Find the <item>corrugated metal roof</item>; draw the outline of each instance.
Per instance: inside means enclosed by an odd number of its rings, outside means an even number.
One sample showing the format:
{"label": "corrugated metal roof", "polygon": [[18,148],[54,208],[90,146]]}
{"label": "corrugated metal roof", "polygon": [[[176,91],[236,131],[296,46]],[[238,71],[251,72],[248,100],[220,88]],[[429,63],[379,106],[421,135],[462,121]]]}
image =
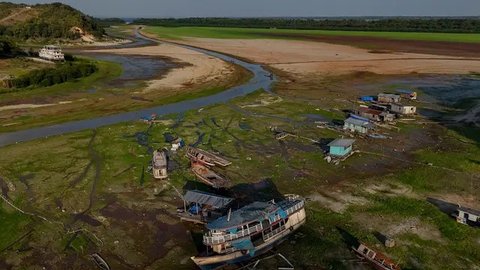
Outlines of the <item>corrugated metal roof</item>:
{"label": "corrugated metal roof", "polygon": [[341,147],[348,147],[352,145],[356,141],[353,139],[337,139],[328,144],[328,146]]}
{"label": "corrugated metal roof", "polygon": [[197,203],[203,205],[208,205],[218,209],[225,207],[233,201],[233,199],[231,198],[224,197],[213,194],[208,193],[195,190],[193,191],[188,190],[186,193],[183,197],[185,201],[192,203]]}
{"label": "corrugated metal roof", "polygon": [[368,121],[366,121],[358,119],[351,117],[344,121],[345,123],[352,124],[358,126],[363,126],[369,128],[373,128],[373,125]]}

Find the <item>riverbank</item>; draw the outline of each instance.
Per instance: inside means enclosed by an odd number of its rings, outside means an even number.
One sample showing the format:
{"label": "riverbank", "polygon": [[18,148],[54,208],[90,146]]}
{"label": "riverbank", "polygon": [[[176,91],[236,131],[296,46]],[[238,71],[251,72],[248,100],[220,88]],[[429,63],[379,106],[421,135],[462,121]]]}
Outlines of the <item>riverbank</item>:
{"label": "riverbank", "polygon": [[[183,48],[177,48],[173,45],[165,46],[157,45],[153,50],[149,47],[143,47],[116,49],[118,54],[110,53],[110,60],[125,63],[123,75],[117,73],[116,76],[105,76],[105,80],[98,84],[85,85],[76,83],[60,85],[44,89],[37,89],[28,93],[13,93],[3,99],[4,108],[0,122],[0,132],[5,132],[57,123],[94,117],[100,115],[111,115],[119,112],[137,110],[141,108],[150,107],[211,95],[232,87],[246,82],[251,78],[251,74],[239,66]],[[144,77],[152,72],[152,65],[148,64],[149,69],[145,72],[129,71],[129,66],[138,69],[138,64],[150,60],[168,64],[159,73],[157,69],[153,69],[157,73]],[[89,50],[85,52],[90,58],[98,55],[102,60],[110,50]],[[121,58],[129,58],[143,60],[131,65]],[[68,91],[56,91],[65,86]],[[20,105],[20,110],[16,107],[9,107],[13,105]],[[54,106],[41,106],[47,104],[54,104]],[[122,79],[126,73],[128,78]],[[94,79],[99,77],[90,76]],[[136,79],[134,74],[138,74]]]}

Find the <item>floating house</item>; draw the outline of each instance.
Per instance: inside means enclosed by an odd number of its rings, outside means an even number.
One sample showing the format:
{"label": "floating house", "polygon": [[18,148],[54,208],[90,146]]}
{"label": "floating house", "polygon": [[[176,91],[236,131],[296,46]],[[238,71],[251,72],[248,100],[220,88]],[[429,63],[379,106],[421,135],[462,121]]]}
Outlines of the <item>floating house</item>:
{"label": "floating house", "polygon": [[364,102],[371,102],[375,101],[375,97],[373,96],[364,96],[360,97],[360,100]]}
{"label": "floating house", "polygon": [[362,117],[373,121],[378,121],[376,122],[382,121],[381,114],[384,112],[382,111],[369,108],[361,107],[357,112],[358,115]]}
{"label": "floating house", "polygon": [[234,265],[251,260],[255,257],[262,255],[281,243],[289,235],[305,223],[306,219],[305,204],[304,200],[295,195],[288,195],[285,200],[278,202],[254,202],[228,214],[206,225],[208,232],[203,235],[203,243],[207,248],[207,253],[197,256],[191,258],[200,269],[222,269],[230,265]]}
{"label": "floating house", "polygon": [[355,140],[351,139],[337,139],[328,144],[329,148],[329,153],[331,156],[338,157],[344,157],[350,154],[352,151]]}
{"label": "floating house", "polygon": [[355,132],[363,134],[367,134],[370,130],[374,129],[374,125],[367,120],[369,119],[363,119],[359,117],[354,117],[352,116],[344,121],[344,130],[347,130],[351,132]]}
{"label": "floating house", "polygon": [[228,206],[232,203],[233,199],[209,193],[196,190],[188,190],[183,196],[183,200],[184,204],[182,209],[177,210],[177,215],[183,220],[192,222],[196,223],[205,224],[218,218],[222,216],[226,213]]}
{"label": "floating house", "polygon": [[396,91],[400,94],[400,96],[403,98],[411,100],[417,100],[417,92],[409,90],[404,89],[400,89]]}
{"label": "floating house", "polygon": [[53,45],[45,45],[39,52],[39,56],[40,58],[52,61],[63,61],[65,60],[64,55],[60,47]]}
{"label": "floating house", "polygon": [[480,211],[478,210],[468,208],[464,207],[459,207],[453,215],[456,218],[457,222],[467,225],[474,226],[480,226]]}
{"label": "floating house", "polygon": [[416,113],[416,107],[414,106],[403,105],[398,103],[395,103],[391,104],[391,112],[404,115],[412,115]]}
{"label": "floating house", "polygon": [[397,103],[401,101],[401,96],[397,94],[389,94],[381,93],[379,94],[377,99],[379,103]]}

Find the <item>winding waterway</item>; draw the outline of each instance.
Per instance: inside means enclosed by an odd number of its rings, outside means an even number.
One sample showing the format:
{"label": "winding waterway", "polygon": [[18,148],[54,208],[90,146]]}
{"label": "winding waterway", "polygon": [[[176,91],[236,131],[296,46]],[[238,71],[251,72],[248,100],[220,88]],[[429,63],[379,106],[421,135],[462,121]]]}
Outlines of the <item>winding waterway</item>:
{"label": "winding waterway", "polygon": [[[250,71],[254,75],[249,81],[242,85],[236,86],[219,93],[209,96],[145,109],[83,120],[73,121],[55,125],[28,129],[14,132],[0,134],[0,147],[15,143],[29,141],[41,138],[101,127],[118,123],[137,120],[143,116],[153,114],[162,115],[178,113],[200,108],[214,104],[226,102],[234,98],[244,96],[259,89],[270,91],[271,86],[275,79],[270,77],[270,72],[264,69],[261,65],[246,62],[231,56],[208,50],[185,45],[176,44],[179,46],[192,50],[236,64]],[[141,35],[137,32],[136,35],[141,44],[150,44],[155,41]]]}

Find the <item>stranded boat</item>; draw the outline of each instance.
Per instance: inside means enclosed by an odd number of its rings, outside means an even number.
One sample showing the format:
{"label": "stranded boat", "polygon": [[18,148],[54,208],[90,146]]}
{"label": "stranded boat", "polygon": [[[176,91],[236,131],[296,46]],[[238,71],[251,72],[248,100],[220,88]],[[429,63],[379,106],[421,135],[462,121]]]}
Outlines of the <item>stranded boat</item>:
{"label": "stranded boat", "polygon": [[390,259],[383,254],[375,251],[371,249],[365,245],[361,243],[360,243],[358,247],[352,247],[353,250],[361,257],[367,260],[375,269],[380,270],[400,270],[400,267],[396,264]]}
{"label": "stranded boat", "polygon": [[194,161],[199,162],[208,166],[213,166],[218,165],[224,167],[228,166],[232,163],[231,162],[223,158],[211,153],[204,150],[192,147],[188,147],[187,150],[187,155],[190,159]]}
{"label": "stranded boat", "polygon": [[192,162],[191,169],[193,173],[197,176],[197,178],[206,184],[211,186],[215,188],[224,188],[229,186],[230,182],[224,177],[218,174],[212,170],[201,164],[200,163]]}
{"label": "stranded boat", "polygon": [[456,211],[452,215],[459,223],[472,226],[475,227],[480,227],[480,211],[478,210],[473,209],[465,207],[459,206]]}
{"label": "stranded boat", "polygon": [[154,178],[159,179],[164,179],[168,177],[167,168],[167,158],[166,151],[164,150],[159,150],[154,150],[152,162],[153,172]]}
{"label": "stranded boat", "polygon": [[203,242],[207,247],[207,255],[197,256],[190,258],[202,269],[217,269],[229,265],[233,265],[247,261],[268,251],[285,240],[287,236],[304,224],[306,220],[306,215],[304,207],[304,200],[295,195],[287,195],[285,200],[277,203],[273,202],[255,202],[228,214],[210,223],[206,226],[209,231],[203,236]]}

